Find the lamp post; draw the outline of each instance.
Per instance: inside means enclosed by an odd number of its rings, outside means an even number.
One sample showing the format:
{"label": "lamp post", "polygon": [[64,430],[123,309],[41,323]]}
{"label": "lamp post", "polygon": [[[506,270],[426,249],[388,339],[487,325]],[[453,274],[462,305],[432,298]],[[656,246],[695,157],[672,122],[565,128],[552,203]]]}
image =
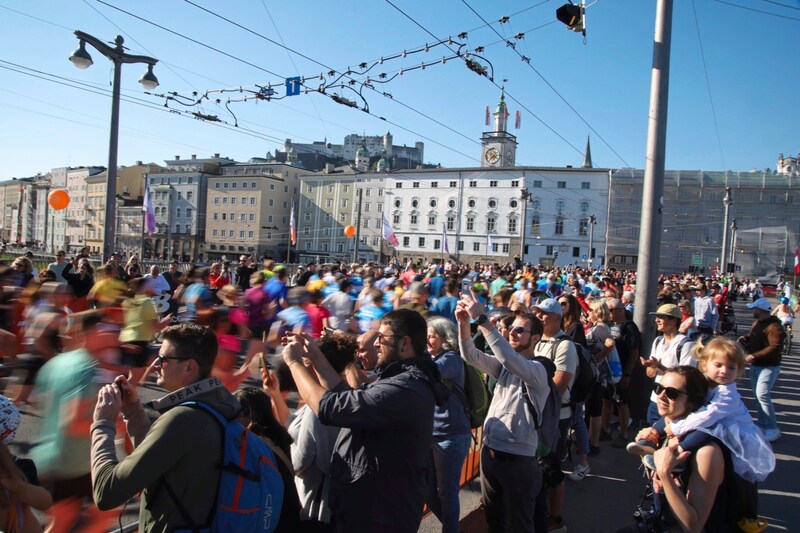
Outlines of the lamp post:
{"label": "lamp post", "polygon": [[522,212],[520,246],[520,252],[519,254],[521,263],[525,264],[525,239],[527,220],[527,205],[533,195],[525,188],[521,188],[521,192]]}
{"label": "lamp post", "polygon": [[113,252],[115,231],[117,164],[121,69],[122,64],[129,63],[143,63],[148,65],[147,72],[140,77],[139,82],[145,90],[155,89],[158,85],[158,81],[153,72],[153,67],[159,60],[146,56],[127,54],[123,46],[124,40],[122,36],[117,36],[113,47],[90,35],[80,31],[73,32],[79,40],[79,47],[68,59],[78,68],[83,69],[87,68],[93,64],[93,60],[85,48],[86,43],[91,45],[114,64],[114,76],[112,96],[112,106],[106,190],[103,253],[103,258],[106,262]]}

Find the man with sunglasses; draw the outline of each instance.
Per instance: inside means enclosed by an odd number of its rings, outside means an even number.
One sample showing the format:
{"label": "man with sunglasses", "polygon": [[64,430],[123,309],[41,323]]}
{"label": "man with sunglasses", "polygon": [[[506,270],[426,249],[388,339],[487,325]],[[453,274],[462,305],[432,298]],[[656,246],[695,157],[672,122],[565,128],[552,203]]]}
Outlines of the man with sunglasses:
{"label": "man with sunglasses", "polygon": [[[288,337],[283,356],[302,398],[323,424],[342,428],[336,441],[330,465],[331,480],[330,505],[339,531],[417,531],[428,492],[428,481],[433,464],[431,456],[434,405],[445,405],[448,395],[434,362],[426,352],[427,322],[418,312],[407,309],[399,309],[382,316],[374,342],[379,351],[376,370],[378,377],[373,383],[352,390],[333,368],[310,337],[292,334]],[[308,360],[314,369],[306,368],[302,359]]]}
{"label": "man with sunglasses", "polygon": [[[219,465],[223,450],[222,428],[214,417],[202,409],[180,404],[191,400],[208,404],[229,420],[235,418],[240,410],[240,404],[225,388],[220,379],[210,377],[218,346],[216,337],[212,331],[196,324],[185,323],[165,328],[162,333],[163,343],[156,361],[149,367],[157,373],[157,385],[167,390],[168,395],[147,404],[161,414],[152,425],[134,387],[124,376],[119,376],[114,384],[103,387],[99,392],[91,432],[92,441],[91,460],[94,499],[100,509],[109,509],[118,506],[142,491],[139,515],[139,531],[172,531],[207,524],[212,517],[209,512],[214,509],[220,473]],[[122,461],[118,461],[115,448],[116,422],[120,409],[135,447],[134,451]],[[179,511],[174,496],[183,508]]]}
{"label": "man with sunglasses", "polygon": [[[528,401],[524,398],[526,393],[537,409],[536,417],[541,415],[550,390],[547,372],[542,364],[533,360],[535,347],[542,335],[542,323],[531,314],[518,314],[511,325],[508,342],[495,328],[474,291],[470,289],[469,294],[463,295],[455,313],[459,326],[459,342],[462,358],[497,381],[494,393],[484,425],[484,436],[480,462],[482,495],[489,531],[533,531],[537,501],[542,485],[542,473],[537,459],[538,435]],[[476,348],[471,337],[470,318],[474,319],[494,354],[486,354]]]}
{"label": "man with sunglasses", "polygon": [[[649,359],[641,358],[641,363],[645,366],[647,377],[655,379],[655,383],[659,384],[665,371],[673,367],[685,365],[696,366],[696,361],[692,358],[691,353],[695,343],[688,337],[679,332],[679,328],[682,318],[682,314],[679,308],[673,304],[663,304],[656,311],[649,314],[655,316],[656,328],[660,335],[653,342]],[[650,397],[650,402],[647,413],[647,421],[649,425],[659,418],[657,404],[659,395],[653,392]]]}

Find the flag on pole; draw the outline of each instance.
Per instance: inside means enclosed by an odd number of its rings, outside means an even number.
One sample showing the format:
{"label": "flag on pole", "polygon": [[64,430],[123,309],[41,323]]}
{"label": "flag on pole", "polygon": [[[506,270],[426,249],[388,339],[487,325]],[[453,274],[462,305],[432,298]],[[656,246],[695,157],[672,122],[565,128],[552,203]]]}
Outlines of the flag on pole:
{"label": "flag on pole", "polygon": [[145,230],[149,236],[156,232],[156,223],[153,204],[149,187],[149,180],[145,177],[145,187],[143,205],[143,210],[145,214]]}
{"label": "flag on pole", "polygon": [[399,245],[398,239],[391,227],[384,213],[383,220],[383,237],[391,246],[396,247]]}
{"label": "flag on pole", "polygon": [[291,209],[290,216],[290,240],[292,245],[296,245],[296,240],[297,234],[296,236],[295,215],[295,206],[294,199],[292,199]]}
{"label": "flag on pole", "polygon": [[493,251],[493,246],[491,234],[487,234],[487,253],[492,253]]}
{"label": "flag on pole", "polygon": [[800,275],[800,251],[797,246],[795,249],[794,266],[794,275],[796,276]]}
{"label": "flag on pole", "polygon": [[519,129],[521,125],[521,111],[517,110],[515,116],[515,129]]}
{"label": "flag on pole", "polygon": [[485,125],[488,126],[489,126],[490,122],[490,106],[486,106],[485,115]]}
{"label": "flag on pole", "polygon": [[445,253],[449,255],[449,248],[447,231],[446,227],[446,223],[443,223],[443,248]]}

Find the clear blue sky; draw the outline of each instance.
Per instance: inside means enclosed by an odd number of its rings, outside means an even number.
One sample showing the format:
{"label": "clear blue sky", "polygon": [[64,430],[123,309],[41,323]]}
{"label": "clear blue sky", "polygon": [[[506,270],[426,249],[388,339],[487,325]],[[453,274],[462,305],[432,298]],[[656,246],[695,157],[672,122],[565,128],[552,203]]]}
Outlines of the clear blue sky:
{"label": "clear blue sky", "polygon": [[[28,72],[33,69],[91,86],[99,95],[0,68],[0,106],[3,118],[0,141],[5,157],[0,179],[29,176],[60,166],[107,165],[111,63],[89,46],[95,64],[87,70],[75,69],[67,59],[78,44],[71,30],[79,29],[107,41],[122,33],[131,52],[161,59],[155,70],[161,85],[155,92],[202,93],[214,89],[281,83],[284,76],[317,75],[328,70],[180,0],[104,1],[256,65],[251,66],[184,39],[93,0],[0,0],[2,66]],[[393,2],[439,39],[468,32],[465,51],[485,46],[482,55],[492,63],[496,83],[506,79],[510,112],[522,111],[522,129],[511,131],[519,137],[518,164],[552,166],[579,165],[590,124],[595,165],[644,167],[655,0],[600,0],[587,9],[588,42],[554,21],[554,10],[566,0],[468,1],[471,6],[530,60],[532,69],[460,0]],[[799,153],[797,92],[800,78],[796,57],[800,32],[800,1],[729,0],[735,4],[782,15],[783,19],[709,0],[675,1],[666,167],[670,169],[744,170],[774,168],[778,153]],[[145,69],[141,64],[123,66],[123,95],[147,101],[153,108],[122,102],[119,161],[123,165],[215,153],[242,160],[272,152],[288,137],[300,143],[325,139],[340,144],[347,133],[381,134],[391,130],[396,144],[425,143],[426,161],[447,166],[477,166],[486,105],[496,105],[500,91],[485,78],[470,72],[461,61],[453,60],[401,75],[378,89],[391,94],[395,100],[364,90],[371,112],[395,124],[341,105],[317,93],[270,101],[230,103],[241,127],[238,131],[165,112],[163,99],[143,94],[137,80]],[[433,43],[435,39],[385,1],[334,2],[311,0],[302,2],[194,0],[198,4],[337,70]],[[376,65],[370,74],[391,73],[453,54],[443,46]],[[214,101],[204,103],[199,110],[233,124],[234,117]],[[710,87],[710,100],[695,17],[696,12]],[[555,90],[576,109],[585,122],[563,102]],[[216,96],[225,100],[243,95],[230,93]],[[505,15],[510,17],[506,25],[495,22]],[[195,110],[171,103],[175,109]]]}

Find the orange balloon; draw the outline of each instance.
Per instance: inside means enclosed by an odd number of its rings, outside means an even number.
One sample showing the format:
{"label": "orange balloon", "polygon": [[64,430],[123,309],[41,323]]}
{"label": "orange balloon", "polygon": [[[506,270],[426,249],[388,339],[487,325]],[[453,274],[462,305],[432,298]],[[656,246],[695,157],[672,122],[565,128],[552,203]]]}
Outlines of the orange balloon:
{"label": "orange balloon", "polygon": [[353,225],[349,225],[345,227],[344,232],[345,236],[349,237],[353,237],[356,233],[356,229]]}
{"label": "orange balloon", "polygon": [[48,195],[48,202],[51,207],[55,210],[63,210],[69,205],[70,201],[70,197],[68,193],[64,190],[56,189],[51,191]]}

